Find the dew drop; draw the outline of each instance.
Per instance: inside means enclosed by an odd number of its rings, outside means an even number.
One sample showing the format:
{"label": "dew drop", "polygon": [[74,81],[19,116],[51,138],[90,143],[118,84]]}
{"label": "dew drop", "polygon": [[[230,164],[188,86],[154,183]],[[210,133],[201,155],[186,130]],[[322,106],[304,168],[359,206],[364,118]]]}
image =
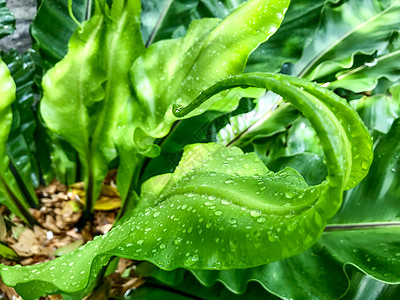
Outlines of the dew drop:
{"label": "dew drop", "polygon": [[364,170],[367,170],[369,165],[368,161],[363,161],[361,165]]}
{"label": "dew drop", "polygon": [[251,212],[250,210],[250,215],[253,217],[258,217],[262,215],[259,211],[253,210]]}
{"label": "dew drop", "polygon": [[290,190],[286,191],[285,192],[285,196],[288,198],[293,198],[295,196],[295,192],[294,192]]}
{"label": "dew drop", "polygon": [[257,220],[258,223],[263,223],[267,220],[263,217],[259,217]]}

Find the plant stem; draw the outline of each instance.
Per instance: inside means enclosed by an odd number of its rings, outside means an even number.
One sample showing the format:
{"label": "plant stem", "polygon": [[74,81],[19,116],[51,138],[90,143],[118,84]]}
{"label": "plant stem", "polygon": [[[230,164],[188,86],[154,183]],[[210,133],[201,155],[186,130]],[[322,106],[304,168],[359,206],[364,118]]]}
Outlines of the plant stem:
{"label": "plant stem", "polygon": [[18,197],[13,191],[6,181],[3,176],[0,176],[0,180],[1,184],[5,187],[6,190],[11,199],[16,206],[20,213],[25,219],[28,223],[29,226],[37,225],[38,223],[35,218],[31,215],[29,211],[22,203]]}

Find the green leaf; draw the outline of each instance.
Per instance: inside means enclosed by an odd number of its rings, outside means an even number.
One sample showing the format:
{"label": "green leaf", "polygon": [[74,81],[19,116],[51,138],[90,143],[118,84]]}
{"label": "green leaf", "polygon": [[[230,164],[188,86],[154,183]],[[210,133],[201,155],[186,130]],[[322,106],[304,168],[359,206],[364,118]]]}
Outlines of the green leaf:
{"label": "green leaf", "polygon": [[319,155],[313,153],[309,153],[305,152],[289,156],[283,156],[276,159],[270,162],[267,166],[271,171],[277,172],[281,170],[285,167],[290,167],[294,169],[300,173],[304,178],[309,185],[315,185],[319,184],[326,178],[327,172],[326,167],[323,162],[323,158]]}
{"label": "green leaf", "polygon": [[[31,27],[31,32],[34,42],[34,48],[40,53],[44,69],[47,70],[53,66],[67,54],[68,46],[68,42],[70,39],[77,26],[69,15],[68,8],[68,1],[64,0],[48,0],[46,1],[42,1]],[[74,0],[72,5],[74,16],[82,23],[89,15],[90,8],[89,5],[93,0]]]}
{"label": "green leaf", "polygon": [[378,281],[369,276],[364,275],[360,272],[357,272],[352,278],[351,284],[349,290],[343,299],[346,300],[363,300],[386,299],[396,299],[400,297],[400,290],[399,285],[391,284],[385,284],[384,282]]}
{"label": "green leaf", "polygon": [[12,249],[4,245],[5,244],[0,243],[0,257],[3,257],[10,260],[18,260],[20,258],[16,252]]}
{"label": "green leaf", "polygon": [[108,171],[108,165],[116,156],[121,136],[132,137],[128,129],[117,123],[121,115],[126,116],[131,112],[128,108],[132,100],[128,72],[132,63],[144,50],[140,35],[139,26],[140,3],[134,0],[129,1],[117,0],[110,10],[104,1],[97,1],[96,10],[94,16],[82,25],[82,29],[76,31],[70,41],[69,51],[66,57],[47,73],[43,80],[44,97],[41,102],[41,114],[48,127],[53,131],[71,144],[79,154],[80,159],[85,171],[85,176],[88,210],[89,212],[100,191],[101,184]]}
{"label": "green leaf", "polygon": [[[354,109],[356,109],[359,114],[364,121],[368,128],[379,131],[386,134],[389,130],[394,120],[400,117],[400,97],[396,96],[379,94],[369,97],[364,97],[360,99],[356,100],[350,101],[350,103]],[[391,88],[390,90],[395,94],[395,90],[400,90],[400,84]]]}
{"label": "green leaf", "polygon": [[[171,113],[171,109],[174,102],[184,105],[194,98],[204,89],[227,76],[241,73],[250,53],[275,32],[281,23],[289,1],[259,0],[250,0],[240,6],[222,21],[218,19],[206,19],[193,21],[185,37],[178,39],[161,41],[149,47],[145,55],[136,60],[131,70],[132,79],[138,99],[136,110],[141,112],[136,119],[137,125],[151,137],[163,137],[168,133],[173,122],[177,120]],[[239,91],[232,91],[223,102],[220,97],[215,98],[212,104],[191,114],[190,116],[199,115],[207,109],[230,111],[237,107],[237,102],[243,94]]]}
{"label": "green leaf", "polygon": [[[356,282],[359,277],[355,272],[356,269],[375,278],[364,279],[362,287],[379,286],[383,292],[387,289],[389,297],[396,286],[388,286],[383,283],[400,283],[400,277],[398,271],[400,264],[399,246],[400,236],[400,193],[399,189],[400,151],[398,140],[400,136],[400,119],[397,119],[388,134],[381,136],[375,143],[375,158],[368,175],[358,186],[345,195],[344,202],[337,215],[330,221],[321,238],[315,245],[305,252],[297,256],[252,269],[216,271],[192,271],[193,275],[203,284],[207,286],[212,286],[219,282],[235,293],[242,293],[246,291],[247,284],[254,281],[260,283],[266,290],[283,298],[304,299],[312,297],[320,299],[336,299],[346,293],[349,287],[349,278]],[[147,273],[166,283],[179,284],[183,277],[188,277],[184,270],[170,272],[154,269],[152,273],[149,269]],[[354,298],[350,295],[346,299],[370,299],[365,297]],[[351,286],[353,294],[357,287]],[[262,293],[259,298],[264,299]],[[376,279],[383,280],[377,283]]]}
{"label": "green leaf", "polygon": [[193,0],[185,1],[183,0],[147,0],[142,2],[142,13],[141,17],[142,27],[142,33],[146,46],[148,46],[159,40],[172,38],[173,32],[180,26],[189,27],[189,24],[192,20],[191,13],[197,7],[199,0]]}
{"label": "green leaf", "polygon": [[358,67],[348,71],[339,72],[336,76],[338,79],[328,84],[331,89],[342,88],[358,93],[373,90],[376,86],[379,79],[386,78],[392,82],[397,82],[400,78],[398,71],[400,68],[400,50],[398,50],[375,58],[372,62],[366,63]]}
{"label": "green leaf", "polygon": [[38,200],[36,196],[35,189],[39,184],[39,169],[38,162],[34,154],[37,153],[34,134],[35,134],[37,120],[32,108],[35,102],[33,88],[35,76],[35,64],[32,55],[36,54],[33,52],[28,52],[22,55],[18,55],[17,51],[11,51],[10,53],[2,55],[3,61],[7,64],[16,85],[16,100],[12,105],[13,122],[7,144],[7,152],[13,165],[17,172],[20,179],[21,188],[27,191],[26,195],[33,204],[38,204]]}
{"label": "green leaf", "polygon": [[289,7],[284,20],[277,32],[268,42],[262,45],[250,56],[249,61],[246,67],[246,72],[276,72],[280,71],[284,63],[293,63],[298,61],[302,54],[304,46],[308,44],[312,39],[319,22],[321,10],[323,9],[326,1],[322,0],[292,0]]}
{"label": "green leaf", "polygon": [[[250,87],[265,88],[282,96],[293,104],[308,119],[315,129],[320,140],[327,160],[328,177],[337,182],[333,185],[345,184],[347,189],[354,187],[358,181],[366,175],[372,158],[372,143],[364,125],[359,117],[344,99],[318,85],[289,76],[266,73],[251,73],[228,78],[216,84],[203,92],[187,106],[175,105],[173,112],[175,116],[182,117],[192,112],[213,96],[225,90],[235,88],[239,86],[243,88]],[[329,129],[337,128],[328,134]],[[324,118],[324,124],[320,121]],[[370,153],[364,153],[365,149]]]}
{"label": "green leaf", "polygon": [[6,5],[6,0],[0,0],[0,38],[2,38],[13,33],[15,29],[15,18],[11,12],[9,10]]}
{"label": "green leaf", "polygon": [[227,113],[215,111],[208,111],[198,116],[187,119],[177,122],[170,132],[159,144],[161,148],[161,153],[158,157],[151,159],[145,167],[144,172],[141,177],[142,184],[146,180],[156,175],[173,172],[178,164],[183,152],[184,146],[189,144],[209,142],[216,142],[217,138],[216,134],[220,128],[224,127],[229,122],[229,117],[251,111],[254,107],[253,99],[244,98],[240,102],[238,108],[232,112],[227,114]]}
{"label": "green leaf", "polygon": [[[398,49],[398,32],[400,25],[397,18],[400,8],[400,2],[396,0],[381,1],[373,0],[349,0],[345,1],[326,1],[323,8],[320,23],[311,42],[308,43],[302,51],[302,55],[299,61],[294,64],[288,64],[281,70],[285,73],[318,81],[334,80],[336,73],[352,67],[357,67],[361,64],[356,60],[357,56],[364,54],[388,55]],[[282,100],[272,93],[268,93],[259,100],[259,104],[253,112],[231,119],[231,123],[242,124],[236,128],[235,136],[228,136],[224,142],[226,144],[239,143],[243,134],[250,130],[257,130],[258,120],[263,118],[270,113],[270,108],[281,104]],[[388,75],[379,76],[395,80],[396,76],[390,70],[384,69]],[[285,32],[277,32],[273,39],[279,39]],[[375,79],[363,79],[369,85]],[[272,59],[266,54],[264,58],[267,62]],[[245,124],[240,121],[244,119],[248,120]],[[294,39],[298,36],[294,34],[290,37]],[[354,85],[354,89],[360,87],[361,85]],[[364,8],[360,14],[360,7]],[[229,127],[222,131],[229,131]]]}
{"label": "green leaf", "polygon": [[143,38],[147,46],[148,46],[159,40],[181,37],[185,35],[191,22],[196,19],[205,18],[224,18],[246,0],[222,0],[224,1],[208,0],[146,0],[142,2],[143,13],[142,11],[142,30]]}
{"label": "green leaf", "polygon": [[[277,107],[271,107],[269,114],[265,115],[263,119],[257,121],[258,124],[256,128],[251,128],[242,134],[238,143],[232,142],[228,145],[234,145],[242,148],[246,146],[251,143],[257,143],[255,140],[267,138],[281,132],[285,132],[287,127],[291,125],[295,121],[299,115],[297,110],[292,107],[294,106],[286,105],[282,105]],[[231,126],[224,128],[224,130],[218,133],[219,140],[224,141],[228,140],[235,141],[235,137],[237,132],[238,127],[242,127],[244,122],[236,122],[230,124]],[[239,117],[235,120],[242,120],[246,123],[246,119],[240,119]]]}
{"label": "green leaf", "polygon": [[[277,173],[270,172],[254,153],[245,154],[238,148],[228,148],[214,143],[187,145],[180,164],[174,172],[154,177],[144,183],[137,207],[106,235],[99,237],[78,250],[45,264],[20,268],[3,267],[0,272],[5,283],[15,287],[22,296],[28,299],[60,291],[69,293],[83,290],[107,263],[111,256],[119,256],[139,260],[147,260],[167,270],[183,267],[194,269],[218,269],[243,268],[260,265],[300,253],[316,242],[326,224],[326,220],[336,212],[340,205],[343,189],[355,184],[365,176],[372,158],[370,137],[357,115],[344,100],[314,84],[281,75],[255,74],[231,77],[207,90],[187,108],[182,108],[179,113],[188,113],[201,100],[230,87],[247,85],[268,87],[285,96],[290,96],[290,101],[310,119],[321,139],[327,161],[328,173],[327,179],[318,186],[308,186],[302,177],[293,169],[287,168]],[[363,146],[361,151],[353,145]]]}
{"label": "green leaf", "polygon": [[317,30],[313,41],[304,48],[302,57],[295,66],[291,74],[313,80],[320,78],[339,71],[344,68],[348,68],[353,65],[355,53],[372,54],[377,51],[383,52],[389,44],[393,32],[400,29],[400,24],[398,16],[400,9],[400,1],[396,0],[385,1],[369,0],[349,0],[340,5],[331,4],[325,8],[321,17],[321,22]]}
{"label": "green leaf", "polygon": [[0,202],[5,205],[14,213],[20,217],[26,222],[30,221],[34,222],[28,211],[29,205],[23,197],[13,176],[9,168],[9,164],[10,160],[7,154],[6,149],[7,140],[11,129],[12,121],[12,113],[11,106],[15,99],[16,86],[5,63],[1,59],[0,62],[0,125],[2,129],[0,132]]}

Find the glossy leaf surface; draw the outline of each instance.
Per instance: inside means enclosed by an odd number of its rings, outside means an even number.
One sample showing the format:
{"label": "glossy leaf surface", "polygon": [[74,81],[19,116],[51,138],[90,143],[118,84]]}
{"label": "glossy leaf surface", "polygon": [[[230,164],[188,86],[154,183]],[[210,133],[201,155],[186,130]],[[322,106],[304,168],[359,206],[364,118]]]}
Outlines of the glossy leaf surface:
{"label": "glossy leaf surface", "polygon": [[7,140],[11,129],[12,121],[12,111],[11,106],[15,99],[16,86],[5,63],[0,59],[0,96],[1,100],[0,105],[0,120],[1,124],[0,139],[0,202],[5,205],[14,213],[20,217],[25,221],[29,221],[33,219],[30,215],[28,211],[29,206],[20,191],[14,177],[9,168],[9,163],[10,161],[6,151]]}
{"label": "glossy leaf surface", "polygon": [[35,64],[32,55],[35,55],[34,52],[28,52],[23,55],[19,55],[14,51],[3,55],[3,60],[7,64],[16,85],[16,101],[13,102],[12,107],[13,120],[7,145],[7,152],[15,169],[16,169],[23,187],[27,190],[27,194],[32,204],[38,204],[35,189],[39,184],[39,167],[37,159],[35,155],[36,151],[36,145],[34,136],[36,128],[37,119],[33,110],[34,101],[34,95],[33,88],[35,76]]}
{"label": "glossy leaf surface", "polygon": [[249,61],[246,67],[246,72],[279,72],[285,63],[296,63],[302,54],[304,46],[308,44],[312,39],[318,25],[321,11],[326,5],[324,0],[292,0],[287,11],[285,19],[275,35],[266,43],[262,45],[250,56]]}
{"label": "glossy leaf surface", "polygon": [[0,38],[9,35],[13,33],[15,29],[15,18],[9,10],[6,5],[6,0],[0,0]]}
{"label": "glossy leaf surface", "polygon": [[[22,295],[29,298],[60,290],[68,293],[84,289],[113,255],[152,262],[167,270],[183,267],[194,269],[215,269],[219,270],[260,265],[300,253],[316,242],[326,224],[326,220],[334,214],[340,206],[342,193],[346,186],[355,184],[364,177],[368,168],[364,163],[372,159],[369,135],[358,117],[345,101],[314,84],[287,77],[253,74],[229,78],[204,92],[206,98],[233,85],[247,85],[270,88],[288,98],[309,118],[322,140],[328,167],[327,180],[317,186],[308,186],[304,180],[295,170],[288,168],[276,173],[270,172],[254,153],[244,154],[239,148],[229,148],[213,143],[192,145],[187,147],[180,164],[173,173],[155,176],[143,184],[137,208],[126,216],[110,233],[98,238],[79,249],[56,260],[41,265],[16,268],[3,267],[1,274],[4,281],[9,285],[15,286]],[[343,157],[331,155],[341,146]],[[361,151],[354,148],[354,143],[366,146]],[[349,122],[353,125],[351,129],[341,127]],[[338,110],[336,116],[331,113],[333,108]],[[26,272],[32,274],[21,279]]]}
{"label": "glossy leaf surface", "polygon": [[[67,54],[68,46],[68,42],[77,26],[69,15],[68,6],[68,1],[64,0],[54,0],[50,1],[42,1],[39,7],[35,18],[32,24],[31,32],[34,43],[34,47],[41,55],[44,69],[47,70],[53,66]],[[72,6],[74,15],[78,21],[82,22],[91,14],[87,13],[90,9],[88,5],[93,0],[74,0]]]}
{"label": "glossy leaf surface", "polygon": [[[239,7],[222,21],[218,19],[206,19],[194,21],[191,25],[185,37],[178,39],[161,41],[148,48],[147,53],[136,60],[131,70],[132,79],[138,98],[137,109],[139,113],[136,122],[145,133],[152,137],[163,137],[168,133],[173,122],[177,120],[171,113],[172,103],[186,104],[198,95],[201,91],[227,76],[241,73],[249,55],[257,46],[268,39],[279,27],[290,1],[250,0]],[[238,91],[227,96],[232,101],[224,101],[210,105],[202,110],[194,112],[191,116],[200,114],[209,108],[216,110],[231,111],[236,107],[241,95]]]}
{"label": "glossy leaf surface", "polygon": [[246,0],[225,0],[221,1],[209,0],[206,1],[200,0],[146,0],[142,2],[143,13],[142,11],[142,32],[144,41],[148,46],[160,40],[180,37],[186,34],[188,28],[191,21],[202,18],[224,18]]}
{"label": "glossy leaf surface", "polygon": [[144,50],[139,31],[139,23],[140,5],[139,1],[130,1],[115,1],[110,12],[105,1],[97,1],[96,11],[93,17],[83,24],[82,30],[77,30],[71,39],[68,55],[45,75],[43,82],[44,97],[41,102],[41,112],[44,119],[49,128],[69,142],[77,151],[85,170],[86,192],[89,200],[87,204],[92,206],[99,194],[101,182],[108,172],[108,163],[116,157],[119,136],[126,135],[125,127],[117,124],[121,115],[131,113],[126,108],[131,100],[128,72],[132,63]]}
{"label": "glossy leaf surface", "polygon": [[[373,0],[349,0],[347,1],[326,1],[323,7],[320,21],[314,35],[309,43],[305,45],[300,59],[292,64],[284,64],[282,72],[296,76],[317,80],[322,83],[326,81],[334,82],[336,74],[340,75],[349,73],[349,75],[360,66],[360,55],[369,57],[366,61],[368,65],[372,67],[374,63],[379,61],[373,61],[373,55],[385,60],[381,62],[389,61],[398,48],[397,30],[399,29],[398,15],[400,7],[400,2],[396,0],[381,1]],[[228,134],[224,144],[236,143],[240,144],[241,137],[249,130],[257,130],[258,126],[257,121],[270,113],[270,107],[282,103],[278,96],[268,93],[258,102],[259,104],[253,112],[232,118],[231,123],[240,124],[236,128],[236,133],[233,137]],[[368,78],[357,76],[360,80],[353,81],[354,85],[347,82],[346,87],[359,91],[364,88],[373,86],[378,78],[388,78],[392,81],[396,79],[396,69],[388,64],[378,71],[374,68],[360,68],[367,71]],[[266,54],[257,58],[261,65],[265,61],[274,60]],[[292,39],[301,38],[301,28],[299,32],[293,31]],[[229,132],[231,128],[224,128],[221,135],[226,136],[225,132]],[[280,39],[279,32],[273,38]],[[306,40],[311,37],[307,35]],[[286,51],[279,51],[280,54]]]}
{"label": "glossy leaf surface", "polygon": [[399,63],[400,59],[400,50],[397,50],[378,57],[373,60],[349,71],[342,71],[337,74],[337,80],[330,83],[329,88],[343,88],[358,93],[365,91],[369,91],[374,89],[378,83],[378,79],[385,78],[393,82],[399,81],[400,77],[399,71],[400,67]]}
{"label": "glossy leaf surface", "polygon": [[[262,285],[266,290],[284,298],[304,299],[311,297],[322,299],[329,299],[338,298],[344,295],[349,287],[349,279],[352,279],[351,292],[343,299],[380,299],[382,292],[382,297],[386,299],[397,292],[396,286],[385,285],[385,283],[399,283],[400,279],[398,271],[400,264],[399,244],[400,236],[400,209],[399,205],[400,193],[398,189],[398,173],[400,161],[400,152],[398,142],[400,135],[400,119],[398,119],[388,133],[381,136],[375,145],[375,158],[368,175],[357,187],[346,194],[343,205],[336,216],[330,221],[319,241],[307,251],[297,256],[255,268],[241,270],[209,271],[192,271],[193,275],[203,284],[209,287],[213,286],[217,283],[222,283],[226,288],[235,293],[251,292],[251,282]],[[150,274],[169,285],[179,285],[184,277],[187,282],[189,275],[186,270],[167,272],[157,269],[152,270],[147,266],[144,274]],[[370,277],[363,279],[354,271],[358,270],[384,282],[378,282]],[[265,294],[261,293],[253,299],[264,299]],[[299,268],[294,266],[304,266]]]}
{"label": "glossy leaf surface", "polygon": [[[383,52],[389,44],[393,31],[400,29],[400,24],[398,16],[400,9],[400,1],[396,0],[387,1],[367,0],[351,0],[345,2],[339,6],[332,4],[323,11],[320,25],[316,32],[315,37],[311,43],[305,47],[302,57],[294,67],[293,75],[303,77],[314,80],[352,66],[354,61],[354,57],[356,53],[360,53],[371,54],[377,51]],[[340,23],[335,21],[340,19]]]}

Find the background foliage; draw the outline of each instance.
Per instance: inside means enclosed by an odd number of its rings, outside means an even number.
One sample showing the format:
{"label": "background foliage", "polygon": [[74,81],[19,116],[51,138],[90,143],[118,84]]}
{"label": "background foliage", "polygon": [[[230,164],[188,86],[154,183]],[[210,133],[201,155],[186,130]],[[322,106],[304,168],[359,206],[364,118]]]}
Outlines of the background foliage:
{"label": "background foliage", "polygon": [[[281,27],[271,39],[253,52],[246,66],[246,71],[280,72],[312,80],[330,88],[348,100],[361,116],[374,138],[374,161],[369,174],[359,186],[345,193],[344,204],[339,212],[329,223],[322,237],[312,248],[297,256],[257,268],[222,271],[163,271],[147,263],[140,264],[138,268],[143,275],[150,277],[146,287],[127,297],[134,299],[165,297],[170,298],[243,299],[308,298],[329,299],[343,297],[347,299],[397,299],[399,294],[400,242],[400,150],[398,141],[400,136],[399,27],[400,1],[356,0],[332,1],[314,0],[293,0]],[[281,97],[268,92],[256,104],[250,99],[242,99],[237,109],[231,113],[211,112],[178,122],[168,136],[157,141],[162,151],[158,158],[146,159],[141,180],[173,170],[179,161],[185,145],[197,142],[213,141],[225,145],[237,145],[247,152],[254,151],[271,170],[278,171],[287,165],[296,168],[310,184],[318,184],[327,176],[321,147],[310,124],[290,106],[281,105]],[[17,101],[13,104],[14,119],[7,150],[28,200],[35,202],[34,189],[40,181],[48,182],[56,176],[64,182],[76,182],[82,175],[75,151],[60,137],[49,137],[36,108],[41,88],[41,78],[43,73],[66,55],[68,41],[77,25],[69,18],[66,1],[55,0],[42,2],[31,28],[34,50],[21,55],[14,52],[1,54],[17,84]],[[162,39],[182,37],[187,31],[190,21],[204,17],[225,17],[243,1],[189,0],[142,0],[142,31],[144,43],[148,46]],[[4,1],[0,1],[0,32],[2,36],[12,33],[13,19],[4,6]],[[91,15],[90,0],[75,0],[73,7],[75,16],[81,22]]]}

